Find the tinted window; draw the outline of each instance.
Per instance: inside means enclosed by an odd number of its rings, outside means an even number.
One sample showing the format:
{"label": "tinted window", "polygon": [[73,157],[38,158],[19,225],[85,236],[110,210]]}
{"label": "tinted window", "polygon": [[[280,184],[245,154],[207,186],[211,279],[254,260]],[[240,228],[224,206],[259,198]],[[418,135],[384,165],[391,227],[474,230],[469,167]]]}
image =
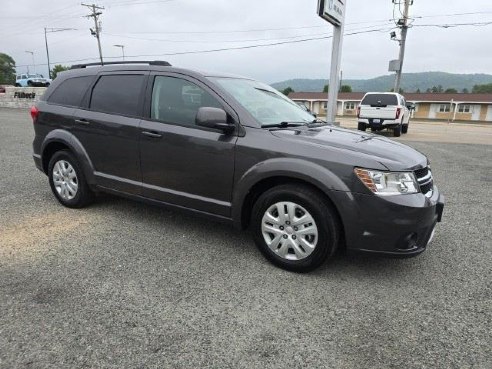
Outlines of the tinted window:
{"label": "tinted window", "polygon": [[140,115],[138,109],[139,99],[141,95],[143,86],[145,79],[145,75],[105,75],[100,78],[93,89],[90,106],[91,110],[108,113],[131,116],[136,116]]}
{"label": "tinted window", "polygon": [[81,101],[93,78],[92,76],[85,76],[83,77],[76,77],[67,79],[61,83],[49,97],[48,102],[50,103],[76,107],[80,106]]}
{"label": "tinted window", "polygon": [[398,100],[396,96],[395,95],[383,94],[371,94],[365,96],[361,104],[364,105],[379,106],[398,105]]}
{"label": "tinted window", "polygon": [[196,85],[186,80],[171,77],[157,76],[154,83],[152,97],[151,118],[161,121],[185,125],[195,125],[195,120],[199,107],[210,107],[223,108],[220,104],[212,95]]}

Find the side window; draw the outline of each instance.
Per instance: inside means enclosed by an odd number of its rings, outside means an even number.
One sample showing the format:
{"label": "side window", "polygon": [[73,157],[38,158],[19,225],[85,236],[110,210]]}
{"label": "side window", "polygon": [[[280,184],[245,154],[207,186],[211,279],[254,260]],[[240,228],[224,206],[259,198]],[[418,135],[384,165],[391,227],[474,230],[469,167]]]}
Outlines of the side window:
{"label": "side window", "polygon": [[156,76],[154,83],[152,95],[151,118],[157,120],[164,122],[190,126],[194,126],[197,112],[200,107],[211,107],[222,108],[221,104],[209,93],[193,83],[183,79],[171,77],[160,76]]}
{"label": "side window", "polygon": [[90,105],[90,109],[94,111],[130,116],[139,116],[138,106],[145,79],[145,75],[102,75],[93,89]]}
{"label": "side window", "polygon": [[80,106],[81,101],[94,76],[85,76],[83,77],[76,77],[67,79],[61,83],[49,97],[48,99],[48,103],[58,104],[60,105],[76,107]]}

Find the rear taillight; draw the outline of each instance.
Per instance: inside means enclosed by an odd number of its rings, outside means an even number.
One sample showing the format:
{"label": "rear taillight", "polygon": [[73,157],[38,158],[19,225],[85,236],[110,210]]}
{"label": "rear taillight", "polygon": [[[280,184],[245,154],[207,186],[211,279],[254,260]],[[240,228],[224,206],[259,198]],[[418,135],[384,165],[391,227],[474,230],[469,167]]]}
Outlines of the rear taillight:
{"label": "rear taillight", "polygon": [[395,118],[396,120],[399,119],[401,112],[402,109],[401,108],[397,108],[396,112],[396,116]]}
{"label": "rear taillight", "polygon": [[357,108],[357,118],[361,117],[360,116],[360,112],[361,108],[359,105]]}
{"label": "rear taillight", "polygon": [[35,122],[36,124],[37,119],[39,115],[39,111],[37,107],[36,106],[32,106],[30,110],[30,114],[34,124]]}

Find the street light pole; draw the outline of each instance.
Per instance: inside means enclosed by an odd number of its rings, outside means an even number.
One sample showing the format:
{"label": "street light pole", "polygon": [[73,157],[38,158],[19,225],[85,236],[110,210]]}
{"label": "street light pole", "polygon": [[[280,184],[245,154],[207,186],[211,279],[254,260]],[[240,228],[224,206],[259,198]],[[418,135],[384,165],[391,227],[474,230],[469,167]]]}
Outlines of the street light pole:
{"label": "street light pole", "polygon": [[24,52],[29,53],[32,55],[32,59],[33,63],[34,72],[36,75],[36,66],[34,56],[34,52],[32,51],[27,51],[27,50]]}
{"label": "street light pole", "polygon": [[45,42],[47,56],[48,72],[48,78],[51,79],[51,70],[50,63],[49,52],[47,38],[47,29],[45,26],[44,30]]}
{"label": "street light pole", "polygon": [[119,44],[114,44],[116,45],[112,45],[119,48],[121,48],[122,52],[122,57],[123,61],[125,61],[125,57],[124,48],[126,46]]}
{"label": "street light pole", "polygon": [[51,78],[51,72],[50,61],[48,44],[47,39],[47,33],[61,32],[63,31],[76,30],[73,28],[46,28],[45,26],[44,30],[45,42],[47,58],[48,70],[48,77]]}

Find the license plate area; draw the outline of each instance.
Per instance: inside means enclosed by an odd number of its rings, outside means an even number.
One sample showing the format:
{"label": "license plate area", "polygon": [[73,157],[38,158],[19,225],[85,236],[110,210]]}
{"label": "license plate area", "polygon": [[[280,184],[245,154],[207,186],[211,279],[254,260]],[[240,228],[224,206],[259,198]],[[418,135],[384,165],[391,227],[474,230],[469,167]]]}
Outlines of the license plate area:
{"label": "license plate area", "polygon": [[381,119],[373,119],[372,122],[374,124],[380,124],[381,123]]}

